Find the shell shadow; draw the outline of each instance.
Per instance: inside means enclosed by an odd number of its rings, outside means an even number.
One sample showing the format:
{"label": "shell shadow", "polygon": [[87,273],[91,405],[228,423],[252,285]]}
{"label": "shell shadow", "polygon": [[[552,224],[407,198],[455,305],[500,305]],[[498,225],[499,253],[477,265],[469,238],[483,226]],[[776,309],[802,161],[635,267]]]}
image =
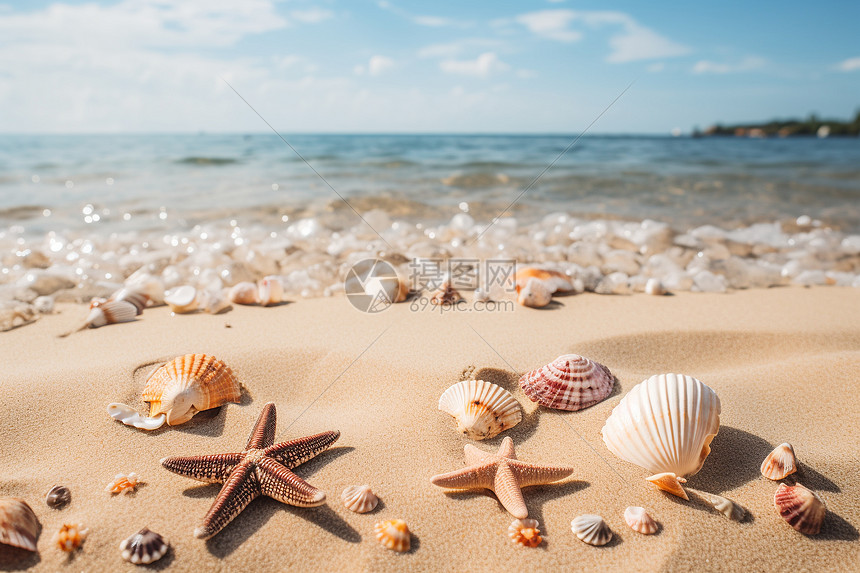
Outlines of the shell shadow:
{"label": "shell shadow", "polygon": [[41,560],[38,552],[32,552],[24,549],[3,544],[0,544],[0,571],[19,571],[28,569],[39,564]]}
{"label": "shell shadow", "polygon": [[798,472],[789,476],[784,481],[788,483],[793,480],[796,483],[800,483],[809,488],[815,491],[825,491],[837,493],[841,492],[841,488],[831,480],[822,474],[816,471],[805,463],[798,461]]}
{"label": "shell shadow", "polygon": [[573,494],[585,489],[591,485],[590,482],[583,480],[570,480],[568,481],[529,487],[524,490],[524,496],[529,512],[529,517],[537,520],[540,524],[542,534],[550,535],[550,531],[546,529],[543,511],[544,506],[548,501],[568,495]]}
{"label": "shell shadow", "polygon": [[410,539],[410,549],[405,554],[413,554],[419,550],[421,544],[420,538],[413,532],[411,532]]}
{"label": "shell shadow", "polygon": [[855,526],[828,508],[820,533],[809,538],[813,540],[830,540],[853,541],[860,539],[860,534]]}
{"label": "shell shadow", "polygon": [[774,447],[767,441],[751,433],[729,426],[720,426],[718,433],[711,443],[711,451],[701,471],[688,479],[690,486],[705,491],[719,494],[725,491],[734,489],[754,480],[761,478],[760,469],[761,463]]}
{"label": "shell shadow", "polygon": [[[259,498],[254,501],[220,532],[206,541],[206,548],[213,555],[220,558],[226,557],[233,553],[236,549],[259,530],[278,510],[278,501],[266,498]],[[194,489],[205,490],[210,490],[209,486]],[[182,493],[186,494],[188,490]]]}
{"label": "shell shadow", "polygon": [[565,304],[553,298],[550,303],[545,306],[541,307],[533,308],[533,310],[542,311],[547,311],[558,310],[564,308]]}

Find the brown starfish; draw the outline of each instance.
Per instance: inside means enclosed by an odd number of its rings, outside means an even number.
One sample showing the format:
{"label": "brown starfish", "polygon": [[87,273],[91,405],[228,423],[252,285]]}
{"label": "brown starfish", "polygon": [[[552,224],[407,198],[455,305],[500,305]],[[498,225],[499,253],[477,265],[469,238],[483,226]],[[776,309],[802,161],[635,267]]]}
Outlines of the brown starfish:
{"label": "brown starfish", "polygon": [[456,489],[488,489],[493,491],[505,509],[518,519],[525,519],[529,514],[523,498],[521,488],[533,485],[553,483],[570,475],[575,470],[569,467],[551,466],[541,466],[527,463],[517,460],[512,439],[505,436],[497,453],[493,454],[479,449],[469,444],[464,447],[467,467],[447,473],[433,476],[430,483],[442,487]]}
{"label": "brown starfish", "polygon": [[240,453],[230,453],[200,456],[168,457],[161,460],[163,467],[177,474],[204,482],[224,484],[201,524],[194,532],[195,538],[208,539],[218,533],[252,501],[261,495],[268,496],[288,505],[310,507],[322,505],[325,501],[325,494],[300,478],[290,470],[311,459],[328,448],[339,438],[340,432],[330,431],[273,445],[276,426],[276,411],[274,403],[268,403],[264,407],[249,437],[245,450]]}

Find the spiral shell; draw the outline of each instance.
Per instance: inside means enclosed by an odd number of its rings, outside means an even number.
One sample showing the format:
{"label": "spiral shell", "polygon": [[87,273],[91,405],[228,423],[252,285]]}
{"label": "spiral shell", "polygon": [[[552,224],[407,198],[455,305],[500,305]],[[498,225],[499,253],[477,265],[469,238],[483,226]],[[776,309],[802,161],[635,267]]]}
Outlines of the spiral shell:
{"label": "spiral shell", "polygon": [[48,506],[55,509],[61,509],[70,503],[71,499],[71,494],[68,487],[60,485],[54,485],[46,495],[45,501]]}
{"label": "spiral shell", "polygon": [[774,496],[774,503],[777,510],[786,522],[799,532],[808,535],[814,535],[819,533],[826,514],[826,508],[824,503],[818,495],[801,485],[791,486],[781,483]]}
{"label": "spiral shell", "polygon": [[536,519],[517,519],[512,522],[508,529],[508,534],[513,543],[528,547],[536,547],[541,544],[542,538],[540,534],[539,523]]}
{"label": "spiral shell", "polygon": [[239,282],[230,289],[228,296],[230,302],[243,305],[253,305],[258,303],[258,288],[254,283],[248,282]]}
{"label": "spiral shell", "polygon": [[552,294],[544,282],[532,277],[518,292],[517,302],[522,306],[534,308],[542,308],[550,304],[552,300]]}
{"label": "spiral shell", "polygon": [[672,472],[664,472],[645,478],[659,489],[686,500],[690,499],[681,484],[686,483],[686,479],[678,476]]}
{"label": "spiral shell", "polygon": [[571,524],[572,530],[580,540],[590,545],[597,546],[601,546],[605,545],[612,539],[613,535],[612,531],[600,516],[592,514],[584,514],[574,519]]}
{"label": "spiral shell", "polygon": [[134,305],[137,311],[137,315],[141,315],[146,307],[151,297],[141,288],[131,287],[123,287],[111,295],[111,300],[128,302]]}
{"label": "spiral shell", "polygon": [[787,443],[783,443],[778,446],[766,457],[761,466],[761,472],[764,477],[775,481],[780,480],[797,471],[797,464],[793,447]]}
{"label": "spiral shell", "polygon": [[132,303],[125,301],[119,301],[109,300],[92,307],[86,319],[86,325],[92,328],[97,328],[105,325],[133,321],[137,315],[137,309]]}
{"label": "spiral shell", "polygon": [[63,552],[72,552],[76,550],[82,545],[88,534],[88,529],[84,528],[81,524],[64,524],[54,536],[53,541]]}
{"label": "spiral shell", "polygon": [[147,528],[146,527],[122,541],[119,546],[123,559],[134,564],[150,564],[160,559],[166,554],[169,549],[169,544],[165,538],[159,534],[152,531]]}
{"label": "spiral shell", "polygon": [[281,280],[276,276],[267,276],[260,280],[258,284],[258,302],[263,306],[268,306],[278,304],[283,301],[284,291]]}
{"label": "spiral shell", "polygon": [[0,502],[0,543],[32,551],[37,551],[37,540],[41,530],[41,526],[31,507],[22,499],[7,497],[1,497]]}
{"label": "spiral shell", "polygon": [[527,267],[516,270],[515,279],[517,292],[519,292],[533,279],[541,282],[550,293],[569,291],[575,290],[569,276],[557,271]]}
{"label": "spiral shell", "polygon": [[164,298],[164,302],[168,304],[172,312],[179,314],[191,313],[197,310],[200,306],[200,302],[197,289],[189,285],[185,285],[177,287],[166,292]]}
{"label": "spiral shell", "polygon": [[345,506],[352,511],[358,513],[366,513],[375,509],[379,503],[379,499],[372,491],[370,485],[363,485],[361,486],[349,486],[342,493],[341,498]]}
{"label": "spiral shell", "polygon": [[533,401],[550,408],[572,411],[584,409],[605,399],[612,391],[614,380],[609,370],[603,365],[576,354],[567,354],[559,357],[549,364],[527,373],[519,379],[519,383],[526,395]]}
{"label": "spiral shell", "polygon": [[636,506],[628,506],[624,512],[624,519],[630,528],[639,533],[646,535],[650,535],[657,532],[658,526],[656,522],[647,512],[644,508]]}
{"label": "spiral shell", "polygon": [[699,471],[710,451],[710,443],[719,430],[720,400],[716,393],[709,387],[693,377],[677,374],[662,374],[653,376],[634,387],[613,410],[602,430],[603,440],[609,450],[618,457],[640,466],[653,473],[671,472],[679,476],[691,476]]}
{"label": "spiral shell", "polygon": [[491,438],[519,423],[522,418],[522,412],[519,404],[510,392],[492,383],[480,380],[467,380],[455,384],[448,388],[441,396],[438,403],[438,409],[456,417],[459,431],[471,439],[480,440]]}
{"label": "spiral shell", "polygon": [[157,369],[147,382],[142,394],[143,401],[150,403],[150,416],[155,417],[162,413],[166,414],[166,420],[169,425],[176,425],[186,422],[198,411],[215,408],[227,403],[238,403],[241,397],[241,389],[230,368],[224,363],[213,356],[204,354],[190,354],[173,359]]}
{"label": "spiral shell", "polygon": [[388,549],[399,552],[404,552],[409,551],[411,544],[411,534],[405,521],[398,519],[393,519],[376,523],[374,527],[376,538],[382,545]]}

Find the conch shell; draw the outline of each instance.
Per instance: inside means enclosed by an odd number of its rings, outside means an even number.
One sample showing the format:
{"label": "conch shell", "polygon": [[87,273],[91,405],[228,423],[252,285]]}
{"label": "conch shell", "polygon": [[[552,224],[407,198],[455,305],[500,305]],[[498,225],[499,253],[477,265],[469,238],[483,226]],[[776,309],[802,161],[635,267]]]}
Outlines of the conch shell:
{"label": "conch shell", "polygon": [[471,439],[480,440],[491,438],[519,423],[522,418],[522,412],[519,404],[510,392],[492,383],[480,380],[466,380],[453,385],[446,390],[439,399],[438,409],[456,417],[459,431]]}

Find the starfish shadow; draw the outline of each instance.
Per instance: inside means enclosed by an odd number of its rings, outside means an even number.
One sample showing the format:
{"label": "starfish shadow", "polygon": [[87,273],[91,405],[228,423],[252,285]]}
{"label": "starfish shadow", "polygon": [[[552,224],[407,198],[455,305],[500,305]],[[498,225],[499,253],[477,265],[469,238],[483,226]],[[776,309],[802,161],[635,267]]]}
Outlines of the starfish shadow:
{"label": "starfish shadow", "polygon": [[352,543],[360,543],[362,539],[360,534],[334,511],[328,505],[312,508],[302,508],[290,506],[283,506],[283,510],[300,517],[322,529],[343,540]]}
{"label": "starfish shadow", "polygon": [[3,544],[0,544],[0,571],[19,571],[31,568],[39,564],[41,560],[38,552],[32,552],[24,549]]}
{"label": "starfish shadow", "polygon": [[546,485],[532,486],[523,489],[523,494],[526,500],[526,504],[529,510],[529,517],[537,520],[541,525],[542,532],[546,534],[550,533],[544,529],[546,527],[543,512],[543,507],[548,501],[578,492],[585,489],[591,485],[590,482],[582,480],[569,480]]}

